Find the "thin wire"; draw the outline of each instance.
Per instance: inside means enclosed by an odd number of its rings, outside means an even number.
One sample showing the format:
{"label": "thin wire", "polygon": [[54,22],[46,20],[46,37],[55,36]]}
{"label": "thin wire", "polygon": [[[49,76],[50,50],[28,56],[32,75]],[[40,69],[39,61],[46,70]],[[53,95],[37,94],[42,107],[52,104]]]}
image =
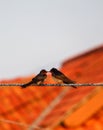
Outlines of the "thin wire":
{"label": "thin wire", "polygon": [[[12,124],[14,124],[18,126],[22,126],[28,128],[30,126],[24,123],[10,120],[4,119],[0,119],[0,122]],[[37,129],[40,130],[47,130],[49,129],[45,129],[38,126],[33,125],[33,128],[37,130]]]}
{"label": "thin wire", "polygon": [[38,126],[41,121],[51,112],[54,107],[58,104],[68,91],[66,90],[70,90],[68,88],[67,89],[63,89],[65,90],[61,92],[49,105],[40,115],[29,127],[28,130],[33,130],[34,126]]}
{"label": "thin wire", "polygon": [[[10,124],[14,124],[20,126],[22,126],[28,128],[29,126],[29,125],[24,123],[15,121],[4,119],[0,119],[0,122],[9,123]],[[40,129],[45,130],[40,127],[34,125],[33,128],[38,129]]]}
{"label": "thin wire", "polygon": [[[46,86],[51,86],[55,87],[58,86],[63,87],[63,86],[67,87],[72,86],[84,86],[82,87],[87,86],[103,86],[103,83],[77,83],[73,84],[44,84],[40,85],[34,84],[36,85],[29,85],[32,86],[38,87],[37,86],[39,87]],[[19,83],[0,83],[0,87],[7,87],[5,86],[10,87],[21,86],[25,84]]]}
{"label": "thin wire", "polygon": [[3,122],[11,124],[15,124],[21,126],[28,127],[28,125],[24,123],[13,121],[12,120],[0,119],[0,122]]}

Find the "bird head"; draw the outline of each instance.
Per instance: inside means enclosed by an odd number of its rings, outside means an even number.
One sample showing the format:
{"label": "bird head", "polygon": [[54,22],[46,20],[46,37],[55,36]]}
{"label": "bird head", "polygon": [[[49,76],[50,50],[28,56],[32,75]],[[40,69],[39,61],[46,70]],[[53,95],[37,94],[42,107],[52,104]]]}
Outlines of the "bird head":
{"label": "bird head", "polygon": [[58,70],[55,68],[53,68],[49,71],[52,73],[58,73]]}
{"label": "bird head", "polygon": [[39,72],[42,74],[46,74],[48,72],[44,69],[43,69]]}

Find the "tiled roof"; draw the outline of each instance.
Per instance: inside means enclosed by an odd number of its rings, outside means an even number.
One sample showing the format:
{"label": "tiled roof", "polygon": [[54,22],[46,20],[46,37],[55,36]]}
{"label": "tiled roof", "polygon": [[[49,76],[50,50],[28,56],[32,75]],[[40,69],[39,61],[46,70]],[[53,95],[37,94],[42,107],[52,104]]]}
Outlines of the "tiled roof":
{"label": "tiled roof", "polygon": [[[23,123],[29,126],[39,126],[41,127],[40,129],[42,130],[42,127],[46,130],[46,127],[55,129],[56,130],[89,130],[91,127],[94,130],[102,130],[103,119],[101,115],[103,115],[103,111],[101,107],[103,106],[102,99],[103,94],[103,90],[102,87],[80,87],[76,89],[64,87],[29,87],[25,89],[21,89],[20,87],[8,87],[6,88],[1,88],[0,95],[1,100],[0,105],[0,119],[4,119]],[[69,77],[74,80],[78,83],[87,83],[89,82],[94,83],[99,82],[103,82],[103,46],[97,48],[92,51],[86,53],[75,58],[68,60],[62,64],[61,71],[67,75]],[[5,122],[0,122],[0,130],[26,130],[27,128],[26,126],[22,126],[14,124],[10,124]],[[8,83],[20,83],[27,82],[31,80],[33,76],[32,76],[28,78],[17,78],[19,79],[0,81],[3,83],[7,82]],[[51,83],[53,82],[51,78],[52,77],[48,77],[46,83]],[[60,124],[65,124],[65,128],[63,125],[59,125],[60,122],[64,122]],[[91,109],[91,103],[93,107]]]}

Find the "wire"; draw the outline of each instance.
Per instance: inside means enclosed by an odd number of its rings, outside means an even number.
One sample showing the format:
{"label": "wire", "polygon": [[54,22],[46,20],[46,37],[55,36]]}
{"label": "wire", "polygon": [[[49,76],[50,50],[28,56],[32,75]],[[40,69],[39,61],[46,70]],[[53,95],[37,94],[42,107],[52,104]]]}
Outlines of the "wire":
{"label": "wire", "polygon": [[[37,86],[39,87],[46,86],[48,87],[49,86],[57,87],[56,86],[61,87],[65,86],[63,87],[76,86],[84,86],[82,87],[87,86],[103,86],[103,83],[77,83],[75,84],[44,84],[40,85],[34,84],[36,85],[29,85],[32,86],[38,87]],[[19,83],[0,83],[0,87],[6,87],[4,86],[10,87],[21,86],[25,84]]]}
{"label": "wire", "polygon": [[67,89],[63,89],[65,90],[61,92],[49,105],[50,106],[46,108],[41,114],[42,115],[38,115],[40,116],[29,126],[28,130],[33,130],[34,126],[38,126],[41,121],[51,112],[54,107],[58,104],[68,91],[66,90],[70,90],[68,88]]}
{"label": "wire", "polygon": [[[15,121],[5,119],[1,119],[0,117],[0,122],[9,123],[10,124],[14,124],[18,126],[22,126],[28,128],[29,126],[29,125],[24,123]],[[33,125],[33,128],[36,129],[41,130],[45,130],[43,128]]]}
{"label": "wire", "polygon": [[4,123],[14,124],[20,126],[21,126],[27,127],[30,126],[24,123],[14,121],[5,119],[0,119],[0,122],[6,122]]}

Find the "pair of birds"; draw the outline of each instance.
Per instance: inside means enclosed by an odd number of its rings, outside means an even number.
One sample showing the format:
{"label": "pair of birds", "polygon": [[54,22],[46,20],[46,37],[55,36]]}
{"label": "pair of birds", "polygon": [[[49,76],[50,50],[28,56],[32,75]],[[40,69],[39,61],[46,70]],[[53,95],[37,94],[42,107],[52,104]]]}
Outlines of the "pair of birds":
{"label": "pair of birds", "polygon": [[[74,85],[75,81],[73,81],[67,77],[61,72],[55,68],[52,68],[50,71],[52,75],[52,76],[54,79],[55,80],[59,83],[70,84],[72,84],[73,83]],[[34,84],[39,85],[43,84],[44,81],[47,77],[47,71],[43,69],[44,70],[39,71],[41,72],[35,76],[32,80],[33,81],[31,81],[27,83],[22,85],[22,86],[20,87],[25,88],[30,85]],[[77,87],[75,86],[71,86],[75,88]]]}

